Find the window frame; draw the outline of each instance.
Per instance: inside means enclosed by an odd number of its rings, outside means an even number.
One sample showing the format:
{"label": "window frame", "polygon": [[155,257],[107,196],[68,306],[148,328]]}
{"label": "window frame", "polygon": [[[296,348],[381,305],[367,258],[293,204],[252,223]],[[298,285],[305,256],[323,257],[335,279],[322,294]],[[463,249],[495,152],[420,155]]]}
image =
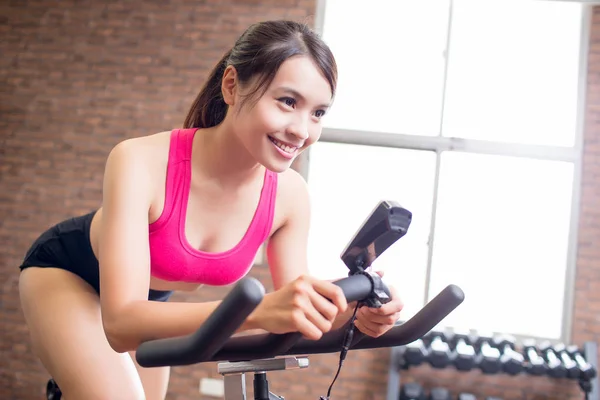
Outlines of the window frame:
{"label": "window frame", "polygon": [[[427,262],[425,274],[424,304],[430,300],[428,294],[430,285],[435,226],[440,174],[441,156],[443,152],[467,152],[481,154],[523,157],[545,160],[555,160],[573,163],[574,169],[569,237],[564,289],[564,298],[562,314],[561,341],[570,342],[572,337],[572,324],[573,320],[578,247],[578,235],[580,216],[582,169],[585,123],[588,68],[588,57],[590,45],[591,23],[593,4],[583,1],[577,1],[582,7],[579,57],[580,61],[578,79],[575,142],[572,147],[507,143],[441,136],[442,125],[437,136],[427,136],[330,128],[324,127],[319,141],[333,143],[369,145],[404,149],[434,151],[436,155],[433,200]],[[317,33],[322,34],[324,25],[326,0],[316,0],[314,27]],[[308,166],[310,162],[310,147],[294,162],[293,167],[309,182]],[[447,55],[451,52],[451,37],[453,0],[450,0],[450,8],[447,41]],[[447,63],[446,63],[442,96],[445,102],[445,95]],[[525,339],[516,334],[516,339]]]}

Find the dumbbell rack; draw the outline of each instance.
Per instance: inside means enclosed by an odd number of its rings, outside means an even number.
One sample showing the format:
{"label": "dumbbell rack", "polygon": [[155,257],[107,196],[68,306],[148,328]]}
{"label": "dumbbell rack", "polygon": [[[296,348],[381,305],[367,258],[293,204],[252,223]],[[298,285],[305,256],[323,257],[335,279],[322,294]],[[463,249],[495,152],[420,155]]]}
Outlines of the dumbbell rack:
{"label": "dumbbell rack", "polygon": [[[386,400],[398,400],[400,396],[401,380],[400,370],[406,370],[411,367],[406,366],[402,349],[404,346],[392,348],[388,373],[387,395]],[[578,382],[583,394],[583,399],[588,400],[600,400],[600,387],[598,373],[591,379],[580,379]],[[598,344],[592,340],[584,343],[581,353],[587,362],[592,365],[595,370],[598,371]],[[578,379],[572,379],[564,378],[576,383]],[[527,374],[527,372],[522,372],[516,375]],[[504,374],[507,376],[516,376],[512,374]],[[475,367],[471,370],[478,370],[478,367]],[[453,368],[451,364],[446,368]],[[423,364],[427,364],[426,360]],[[528,375],[534,377],[533,375]]]}

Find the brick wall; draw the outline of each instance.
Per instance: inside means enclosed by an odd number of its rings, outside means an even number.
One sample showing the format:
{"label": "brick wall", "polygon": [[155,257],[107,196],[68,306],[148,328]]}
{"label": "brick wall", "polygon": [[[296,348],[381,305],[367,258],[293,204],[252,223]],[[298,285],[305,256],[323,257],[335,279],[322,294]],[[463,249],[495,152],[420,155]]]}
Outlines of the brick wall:
{"label": "brick wall", "polygon": [[[44,386],[48,376],[30,350],[17,295],[17,265],[27,247],[42,229],[63,218],[88,211],[100,205],[104,161],[111,147],[120,140],[180,126],[187,110],[210,68],[247,25],[258,20],[283,17],[302,20],[314,14],[315,0],[226,0],[152,2],[135,0],[127,2],[27,1],[4,1],[0,6],[0,54],[0,230],[0,397],[18,400],[44,399]],[[596,267],[600,261],[600,217],[593,207],[600,202],[600,184],[594,181],[600,175],[599,148],[596,133],[600,100],[600,12],[595,12],[591,46],[581,218],[573,339],[577,343],[595,339],[600,326],[596,313],[600,308],[600,268]],[[427,386],[444,385],[485,395],[502,395],[506,399],[582,399],[575,383],[551,382],[545,378],[493,376],[485,377],[475,372],[434,371],[421,367],[402,374],[404,381],[417,380]],[[389,358],[387,350],[351,352],[334,388],[334,399],[384,399]],[[291,398],[317,398],[325,393],[337,366],[337,355],[312,356],[309,370],[271,373],[272,389]],[[218,377],[215,364],[173,368],[168,399],[186,400],[199,399],[198,382],[201,377]],[[225,290],[207,288],[196,294],[176,294],[174,300],[204,301],[220,298]],[[254,268],[252,273],[269,287],[267,267]]]}

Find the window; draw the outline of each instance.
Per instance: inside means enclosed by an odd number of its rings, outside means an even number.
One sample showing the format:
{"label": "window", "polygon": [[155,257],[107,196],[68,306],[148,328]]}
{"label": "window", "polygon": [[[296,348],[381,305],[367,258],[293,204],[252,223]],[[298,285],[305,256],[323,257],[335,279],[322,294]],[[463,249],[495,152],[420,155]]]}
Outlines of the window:
{"label": "window", "polygon": [[[312,206],[311,213],[312,219],[309,237],[309,264],[323,279],[332,279],[347,276],[348,270],[340,258],[341,253],[365,219],[381,199],[396,199],[415,215],[408,234],[378,258],[376,267],[385,271],[385,279],[397,284],[398,293],[411,298],[422,298],[425,288],[425,277],[428,249],[427,245],[431,220],[433,181],[435,173],[435,152],[345,144],[323,143],[313,144],[309,166],[309,187],[311,192]],[[421,303],[407,303],[407,311],[417,312]],[[403,280],[402,276],[411,275],[411,280]]]}
{"label": "window", "polygon": [[574,2],[527,0],[492,0],[376,1],[320,0],[320,30],[335,54],[340,72],[335,105],[325,118],[322,140],[310,149],[307,177],[313,209],[309,242],[309,268],[314,275],[327,279],[343,277],[348,272],[338,256],[357,229],[379,200],[395,200],[414,213],[410,231],[374,263],[374,268],[385,270],[385,280],[396,287],[406,305],[402,318],[409,318],[448,284],[455,283],[465,291],[465,302],[441,323],[445,326],[511,333],[520,336],[568,340],[576,240],[573,216],[578,205],[583,87],[587,41],[587,7]]}
{"label": "window", "polygon": [[465,291],[467,300],[453,313],[448,316],[446,323],[465,327],[482,326],[486,331],[515,333],[558,338],[561,334],[561,318],[555,316],[562,311],[569,240],[573,179],[573,163],[502,156],[447,152],[442,154],[431,272],[430,297],[434,296],[450,282],[457,284]]}
{"label": "window", "polygon": [[453,2],[451,40],[445,101],[443,136],[543,145],[573,146],[575,142],[579,61],[581,26],[581,6],[575,3],[532,0],[459,0]]}
{"label": "window", "polygon": [[[444,58],[448,21],[449,0],[417,1],[379,0],[368,4],[362,1],[325,0],[325,20],[323,36],[334,52],[339,67],[338,90],[334,106],[327,117],[327,126],[348,129],[429,135],[436,135],[440,127],[445,62]],[[410,110],[410,113],[399,114],[397,110]]]}

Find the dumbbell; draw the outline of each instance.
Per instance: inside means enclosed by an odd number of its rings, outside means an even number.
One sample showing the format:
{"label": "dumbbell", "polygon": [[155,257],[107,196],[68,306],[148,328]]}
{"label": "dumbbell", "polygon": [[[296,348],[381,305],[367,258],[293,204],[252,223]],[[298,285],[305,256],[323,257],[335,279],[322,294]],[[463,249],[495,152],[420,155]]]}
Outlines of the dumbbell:
{"label": "dumbbell", "polygon": [[452,400],[452,396],[449,390],[445,388],[441,387],[434,387],[436,388],[432,388],[429,395],[428,400]]}
{"label": "dumbbell", "polygon": [[596,369],[588,362],[585,359],[581,353],[577,345],[571,345],[567,346],[566,350],[574,361],[576,362],[578,367],[580,371],[580,375],[579,378],[589,380],[595,377],[597,373]]}
{"label": "dumbbell", "polygon": [[534,339],[527,339],[523,341],[523,351],[525,358],[526,363],[525,366],[525,370],[528,374],[538,376],[546,374],[548,367],[543,359],[538,352],[536,348],[536,344]]}
{"label": "dumbbell", "polygon": [[475,367],[475,355],[476,355],[474,347],[470,344],[470,336],[468,332],[464,332],[460,330],[455,330],[451,339],[451,346],[450,361],[458,371],[469,371]]}
{"label": "dumbbell", "polygon": [[495,335],[493,339],[493,346],[501,352],[500,363],[504,372],[510,375],[517,375],[523,371],[525,361],[523,355],[516,351],[515,350],[515,339],[510,335],[503,334],[499,335]]}
{"label": "dumbbell", "polygon": [[499,372],[503,369],[500,360],[500,351],[496,348],[492,346],[492,336],[483,334],[478,336],[474,334],[471,337],[470,341],[475,347],[476,353],[475,362],[478,368],[485,374],[494,374]]}
{"label": "dumbbell", "polygon": [[400,392],[399,400],[426,400],[426,394],[422,386],[415,382],[410,382],[402,385]]}
{"label": "dumbbell", "polygon": [[448,332],[430,331],[426,336],[430,341],[428,348],[428,353],[427,360],[430,365],[435,368],[440,369],[446,368],[451,363],[450,356],[451,351],[449,345],[450,333]]}
{"label": "dumbbell", "polygon": [[566,350],[566,346],[562,343],[558,343],[553,348],[555,353],[560,359],[565,368],[567,373],[567,377],[571,379],[579,379],[581,372],[578,367],[576,362],[574,361]]}
{"label": "dumbbell", "polygon": [[561,360],[554,351],[553,347],[550,341],[547,340],[539,344],[538,349],[547,364],[547,372],[548,376],[555,378],[563,378],[567,376],[567,370]]}
{"label": "dumbbell", "polygon": [[404,362],[404,367],[417,366],[423,363],[427,359],[429,352],[423,340],[422,339],[418,339],[408,344],[407,344],[401,348],[400,353]]}

